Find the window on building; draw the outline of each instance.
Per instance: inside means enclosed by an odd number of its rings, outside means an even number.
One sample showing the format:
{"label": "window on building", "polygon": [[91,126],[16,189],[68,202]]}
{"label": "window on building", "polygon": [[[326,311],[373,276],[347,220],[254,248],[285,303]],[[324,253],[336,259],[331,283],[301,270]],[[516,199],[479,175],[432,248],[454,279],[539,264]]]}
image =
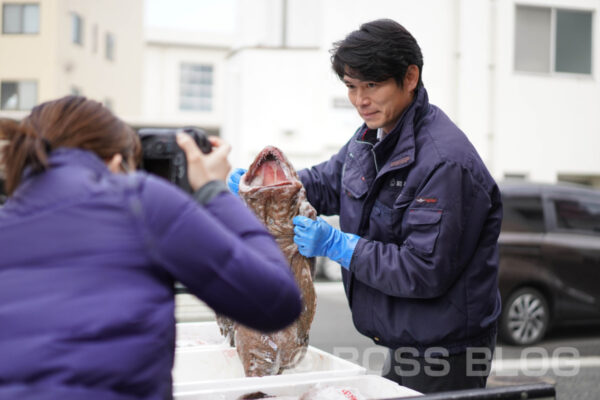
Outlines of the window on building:
{"label": "window on building", "polygon": [[0,85],[0,109],[5,110],[30,110],[37,104],[37,82],[31,81],[2,81]]}
{"label": "window on building", "polygon": [[110,60],[114,60],[115,44],[115,38],[113,34],[111,33],[106,33],[105,40],[105,55],[106,59]]}
{"label": "window on building", "polygon": [[556,72],[568,72],[586,74],[591,74],[592,44],[592,13],[583,11],[563,10],[556,10],[556,45],[555,68]]}
{"label": "window on building", "polygon": [[546,7],[526,6],[520,6],[516,6],[515,26],[515,70],[529,72],[551,73],[555,72],[564,73],[591,74],[592,46],[592,11],[572,10]]}
{"label": "window on building", "polygon": [[71,13],[72,29],[72,43],[83,45],[83,20],[81,16],[75,13]]}
{"label": "window on building", "polygon": [[2,32],[5,34],[34,34],[39,33],[39,28],[40,24],[39,17],[39,4],[22,4],[4,3],[2,12],[3,16],[2,25]]}
{"label": "window on building", "polygon": [[179,107],[181,110],[198,111],[211,111],[213,106],[213,65],[186,63],[180,64],[180,86]]}

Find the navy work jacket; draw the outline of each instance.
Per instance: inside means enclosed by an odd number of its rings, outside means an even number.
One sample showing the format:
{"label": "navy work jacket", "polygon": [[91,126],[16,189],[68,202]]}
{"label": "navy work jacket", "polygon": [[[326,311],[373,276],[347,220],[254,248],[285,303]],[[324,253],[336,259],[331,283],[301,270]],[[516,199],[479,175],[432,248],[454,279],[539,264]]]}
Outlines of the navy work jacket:
{"label": "navy work jacket", "polygon": [[391,348],[408,347],[417,349],[420,354],[433,347],[443,347],[451,354],[464,352],[467,347],[489,344],[496,334],[496,324],[501,308],[498,286],[498,252],[497,241],[501,228],[502,208],[499,189],[473,146],[464,134],[440,109],[429,103],[426,90],[420,87],[413,101],[391,132],[378,142],[374,131],[363,125],[347,143],[330,160],[299,172],[309,200],[320,214],[340,216],[340,230],[361,236],[353,255],[349,270],[343,269],[343,281],[356,329],[377,343]]}

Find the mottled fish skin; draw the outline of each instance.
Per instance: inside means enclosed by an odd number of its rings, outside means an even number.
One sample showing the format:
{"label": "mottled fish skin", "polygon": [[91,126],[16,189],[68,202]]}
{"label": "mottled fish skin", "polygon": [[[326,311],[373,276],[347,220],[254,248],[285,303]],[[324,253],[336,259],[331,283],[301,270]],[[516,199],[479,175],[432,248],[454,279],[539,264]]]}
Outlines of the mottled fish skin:
{"label": "mottled fish skin", "polygon": [[[316,212],[306,198],[305,190],[295,170],[282,152],[273,146],[267,146],[259,154],[246,173],[241,177],[239,185],[239,195],[247,205],[264,224],[274,237],[288,261],[302,294],[304,308],[298,319],[284,330],[268,334],[255,331],[236,323],[233,327],[235,345],[247,376],[260,376],[280,374],[284,369],[292,368],[303,359],[309,340],[309,332],[316,310],[316,294],[313,283],[314,273],[314,258],[306,258],[300,254],[294,241],[293,219],[297,214],[316,220]],[[265,185],[260,176],[260,169],[263,164],[281,166],[281,171],[277,170],[273,174],[280,177],[285,174],[284,182]]]}
{"label": "mottled fish skin", "polygon": [[234,333],[235,335],[234,328],[235,322],[231,319],[222,315],[216,314],[216,321],[219,327],[221,335],[225,337],[231,347],[235,347]]}

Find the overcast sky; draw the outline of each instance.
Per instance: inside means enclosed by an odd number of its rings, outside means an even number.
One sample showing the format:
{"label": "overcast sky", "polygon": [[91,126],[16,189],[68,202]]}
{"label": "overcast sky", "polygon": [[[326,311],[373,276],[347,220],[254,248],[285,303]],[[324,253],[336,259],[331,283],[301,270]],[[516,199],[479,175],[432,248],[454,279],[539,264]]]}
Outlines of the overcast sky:
{"label": "overcast sky", "polygon": [[145,0],[145,24],[150,27],[165,28],[177,28],[187,30],[191,30],[206,31],[224,33],[232,33],[234,30],[235,8],[235,0]]}

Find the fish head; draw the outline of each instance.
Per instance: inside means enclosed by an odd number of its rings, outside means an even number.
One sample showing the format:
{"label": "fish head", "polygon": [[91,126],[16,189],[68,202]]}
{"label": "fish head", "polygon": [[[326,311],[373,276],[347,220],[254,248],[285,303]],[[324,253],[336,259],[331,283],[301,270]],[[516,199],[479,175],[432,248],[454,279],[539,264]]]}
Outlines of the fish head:
{"label": "fish head", "polygon": [[294,168],[282,151],[273,146],[267,146],[259,153],[245,174],[241,177],[239,187],[239,192],[242,197],[250,193],[267,191],[288,192],[296,192],[302,188],[302,184]]}

